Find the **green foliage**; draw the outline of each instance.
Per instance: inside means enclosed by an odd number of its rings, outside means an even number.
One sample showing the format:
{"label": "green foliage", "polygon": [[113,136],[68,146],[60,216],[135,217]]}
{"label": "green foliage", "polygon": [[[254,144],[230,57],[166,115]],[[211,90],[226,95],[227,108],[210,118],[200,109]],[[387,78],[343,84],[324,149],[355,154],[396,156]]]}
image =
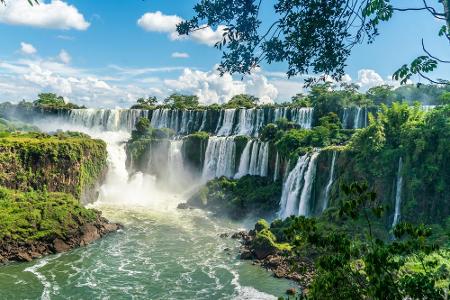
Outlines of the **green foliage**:
{"label": "green foliage", "polygon": [[[301,255],[314,248],[315,258],[316,274],[306,298],[311,299],[384,299],[445,299],[445,290],[438,286],[439,281],[450,279],[445,265],[429,257],[429,255],[438,249],[427,241],[431,234],[429,228],[422,225],[416,226],[402,222],[393,229],[395,240],[391,242],[385,242],[382,238],[378,237],[373,229],[373,222],[381,217],[385,208],[379,204],[376,193],[369,189],[366,184],[354,183],[350,185],[342,185],[342,191],[346,195],[336,212],[335,222],[345,222],[349,219],[355,221],[360,219],[365,220],[355,230],[362,232],[363,236],[351,234],[347,231],[345,226],[334,226],[313,218],[298,217],[289,219],[290,227],[286,231],[286,236],[297,255]],[[419,271],[414,271],[406,265],[413,259],[420,261]],[[430,259],[426,265],[424,259],[427,255]]]}
{"label": "green foliage", "polygon": [[198,98],[197,96],[189,95],[173,94],[164,100],[164,103],[174,109],[193,109],[197,108],[199,104]]}
{"label": "green foliage", "polygon": [[259,101],[259,99],[253,96],[244,94],[240,94],[235,96],[222,107],[228,109],[237,108],[247,108],[247,109],[255,107]]}
{"label": "green foliage", "polygon": [[104,173],[107,164],[106,160],[107,156],[106,145],[103,141],[92,139],[84,134],[71,132],[58,132],[54,135],[30,132],[22,134],[14,133],[0,138],[0,185],[10,188],[25,191],[29,189],[39,190],[46,189],[52,192],[62,192],[69,193],[80,199],[94,185]]}
{"label": "green foliage", "polygon": [[27,192],[20,192],[0,187],[0,240],[7,241],[16,241],[23,242],[37,240],[51,241],[56,238],[65,238],[69,231],[77,228],[83,224],[95,221],[100,215],[99,211],[83,208],[75,198],[71,194],[40,192],[33,191]]}
{"label": "green foliage", "polygon": [[254,176],[245,176],[238,180],[228,179],[224,177],[207,182],[209,183],[195,195],[188,200],[189,205],[204,207],[218,213],[227,215],[235,219],[240,219],[250,215],[262,216],[270,214],[277,209],[279,202],[279,198],[281,195],[281,186],[279,182],[274,182],[269,178]]}
{"label": "green foliage", "polygon": [[312,105],[311,101],[310,100],[306,95],[299,93],[292,97],[291,100],[292,106],[299,107],[311,107]]}
{"label": "green foliage", "polygon": [[42,93],[38,95],[38,99],[33,102],[34,106],[39,108],[56,109],[75,109],[82,108],[72,103],[66,103],[63,97],[57,95],[53,93]]}
{"label": "green foliage", "polygon": [[[394,14],[414,10],[422,10],[429,13],[430,19],[440,19],[447,22],[437,34],[449,41],[450,13],[448,1],[437,1],[440,3],[434,6],[426,3],[419,7],[395,7],[391,0],[360,0],[351,2],[347,0],[313,1],[307,0],[279,0],[272,2],[275,19],[264,19],[260,9],[267,4],[257,0],[239,1],[203,0],[194,6],[195,16],[177,25],[177,30],[180,35],[192,34],[206,25],[212,27],[225,26],[223,38],[215,46],[223,52],[219,70],[221,74],[230,73],[249,74],[263,63],[287,63],[287,77],[312,73],[322,75],[317,78],[311,77],[306,80],[307,85],[321,81],[325,81],[330,77],[339,82],[344,76],[346,63],[353,47],[363,42],[372,43],[378,35],[381,23],[390,21]],[[434,56],[422,45],[426,55],[418,57],[409,65],[405,65],[392,76],[404,83],[415,73],[432,82],[449,84],[447,80],[433,80],[423,74],[433,71],[439,62],[446,62]]]}
{"label": "green foliage", "polygon": [[153,96],[149,96],[148,98],[144,98],[142,97],[137,99],[136,104],[135,104],[130,108],[133,109],[144,109],[151,110],[155,109],[158,102],[158,100],[157,98]]}

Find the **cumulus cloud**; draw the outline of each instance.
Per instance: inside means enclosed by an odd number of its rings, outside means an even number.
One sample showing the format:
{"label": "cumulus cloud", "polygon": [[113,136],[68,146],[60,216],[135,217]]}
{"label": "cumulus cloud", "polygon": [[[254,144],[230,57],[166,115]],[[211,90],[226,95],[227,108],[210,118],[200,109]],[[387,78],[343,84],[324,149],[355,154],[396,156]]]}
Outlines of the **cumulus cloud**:
{"label": "cumulus cloud", "polygon": [[152,12],[146,13],[138,19],[137,24],[142,28],[147,31],[152,32],[167,33],[171,40],[180,40],[189,38],[199,43],[204,44],[209,46],[213,46],[221,40],[224,32],[225,26],[221,25],[217,27],[217,30],[207,27],[201,30],[198,30],[192,33],[189,37],[185,36],[180,36],[176,30],[177,23],[178,24],[184,20],[176,15],[164,15],[161,11]]}
{"label": "cumulus cloud", "polygon": [[188,53],[179,52],[175,52],[173,53],[172,54],[172,58],[188,58],[190,57]]}
{"label": "cumulus cloud", "polygon": [[0,23],[15,25],[20,25],[44,28],[59,29],[67,30],[71,29],[80,30],[86,30],[90,25],[76,7],[60,0],[53,0],[49,3],[41,2],[40,4],[32,7],[29,4],[27,0],[8,0],[5,5],[0,5]]}
{"label": "cumulus cloud", "polygon": [[225,74],[222,78],[215,68],[211,71],[207,72],[186,68],[178,79],[168,79],[164,81],[165,86],[173,92],[178,92],[197,95],[200,102],[204,104],[219,103],[224,103],[236,95],[245,93],[254,95],[259,98],[262,103],[271,103],[278,97],[278,91],[276,87],[270,83],[264,75],[257,73],[247,77],[242,81],[234,79],[230,74]]}
{"label": "cumulus cloud", "polygon": [[66,50],[62,49],[59,54],[58,56],[62,63],[63,62],[65,64],[69,64],[71,61],[71,57],[70,55]]}
{"label": "cumulus cloud", "polygon": [[24,54],[31,55],[37,53],[37,51],[35,47],[31,44],[23,42],[21,42],[21,52]]}
{"label": "cumulus cloud", "polygon": [[356,83],[360,85],[361,89],[368,89],[372,87],[381,85],[385,84],[385,80],[376,72],[374,70],[368,69],[362,69],[358,71],[358,79]]}

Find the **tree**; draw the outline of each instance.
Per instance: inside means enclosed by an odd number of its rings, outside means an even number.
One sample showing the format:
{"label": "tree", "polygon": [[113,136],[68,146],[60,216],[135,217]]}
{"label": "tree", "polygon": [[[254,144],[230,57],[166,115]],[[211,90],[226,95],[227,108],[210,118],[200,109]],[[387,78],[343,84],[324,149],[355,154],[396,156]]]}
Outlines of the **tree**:
{"label": "tree", "polygon": [[38,99],[33,102],[35,106],[64,106],[65,102],[64,98],[53,93],[41,93],[38,95]]}
{"label": "tree", "polygon": [[167,105],[169,105],[176,109],[190,109],[198,107],[199,104],[198,97],[194,95],[190,95],[172,94],[172,95],[165,99],[164,102]]}
{"label": "tree", "polygon": [[227,108],[252,108],[256,106],[259,101],[260,100],[256,97],[251,95],[241,94],[239,95],[233,96],[231,100],[224,106]]}
{"label": "tree", "polygon": [[131,107],[133,109],[151,109],[155,107],[155,105],[157,105],[158,100],[157,98],[153,96],[150,96],[147,98],[142,97],[137,99],[136,104]]}
{"label": "tree", "polygon": [[396,100],[396,96],[393,90],[393,87],[389,85],[383,85],[379,86],[373,87],[368,90],[366,94],[369,99],[376,105],[384,104],[389,105],[393,103]]}
{"label": "tree", "polygon": [[300,107],[311,107],[312,105],[308,97],[305,95],[301,93],[299,93],[297,94],[291,98],[291,101],[293,105]]}
{"label": "tree", "polygon": [[[300,217],[289,220],[290,226],[286,231],[286,235],[296,254],[302,256],[307,251],[313,251],[315,255],[316,274],[305,298],[312,299],[446,299],[445,289],[437,286],[437,281],[449,278],[447,269],[435,259],[431,261],[425,261],[424,257],[437,250],[436,246],[430,243],[431,230],[423,225],[416,226],[406,223],[400,223],[394,228],[392,233],[395,240],[391,242],[386,242],[376,234],[375,225],[384,213],[384,208],[378,201],[376,193],[370,189],[366,183],[354,183],[350,185],[342,185],[343,198],[338,207],[330,216],[334,223],[323,224],[320,219]],[[418,261],[418,271],[412,272],[405,267],[407,262],[411,257]]]}
{"label": "tree", "polygon": [[[194,7],[195,15],[192,19],[178,23],[177,30],[179,34],[186,35],[206,27],[226,26],[222,40],[215,45],[219,49],[224,51],[219,69],[222,74],[226,72],[248,74],[262,63],[284,62],[288,64],[287,77],[312,73],[321,75],[319,79],[325,81],[329,75],[336,80],[340,80],[345,73],[344,68],[354,46],[365,42],[372,43],[379,34],[379,27],[382,22],[389,21],[395,13],[414,11],[428,11],[432,19],[439,19],[446,22],[438,34],[450,41],[450,5],[448,0],[438,0],[444,11],[439,11],[435,6],[431,6],[424,0],[422,7],[398,7],[390,2],[405,3],[401,1],[389,0],[277,0],[274,6],[277,19],[269,24],[262,19],[260,12],[265,0],[230,1],[218,0],[203,0]],[[424,74],[435,70],[438,63],[450,63],[432,55],[423,42],[424,55],[420,56],[409,65],[404,65],[394,74],[394,78],[405,84],[412,75],[416,74],[436,83],[449,83],[444,80],[433,80]],[[317,82],[318,78],[310,78],[306,84]]]}

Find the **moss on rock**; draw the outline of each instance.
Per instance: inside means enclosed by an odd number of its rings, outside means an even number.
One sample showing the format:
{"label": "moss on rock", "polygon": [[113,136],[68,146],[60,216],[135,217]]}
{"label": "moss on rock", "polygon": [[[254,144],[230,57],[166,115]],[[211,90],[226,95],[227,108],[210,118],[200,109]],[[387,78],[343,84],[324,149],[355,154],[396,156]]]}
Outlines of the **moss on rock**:
{"label": "moss on rock", "polygon": [[62,192],[71,194],[78,199],[86,201],[91,200],[93,191],[101,178],[105,174],[107,165],[107,157],[106,144],[102,141],[92,139],[84,135],[73,133],[61,133],[52,136],[40,133],[30,133],[26,134],[13,134],[0,138],[0,185],[21,191],[36,190],[45,190],[51,192]]}

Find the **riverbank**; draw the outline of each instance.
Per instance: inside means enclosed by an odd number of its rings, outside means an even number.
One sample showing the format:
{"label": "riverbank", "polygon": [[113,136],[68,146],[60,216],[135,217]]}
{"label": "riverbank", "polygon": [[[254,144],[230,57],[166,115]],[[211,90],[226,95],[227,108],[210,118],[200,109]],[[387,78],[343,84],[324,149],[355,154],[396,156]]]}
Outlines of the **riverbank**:
{"label": "riverbank", "polygon": [[11,261],[30,261],[36,258],[51,254],[65,252],[77,247],[85,246],[102,237],[121,228],[119,224],[111,223],[96,210],[84,208],[72,195],[63,193],[31,192],[24,193],[19,191],[0,188],[0,263],[5,263]]}

